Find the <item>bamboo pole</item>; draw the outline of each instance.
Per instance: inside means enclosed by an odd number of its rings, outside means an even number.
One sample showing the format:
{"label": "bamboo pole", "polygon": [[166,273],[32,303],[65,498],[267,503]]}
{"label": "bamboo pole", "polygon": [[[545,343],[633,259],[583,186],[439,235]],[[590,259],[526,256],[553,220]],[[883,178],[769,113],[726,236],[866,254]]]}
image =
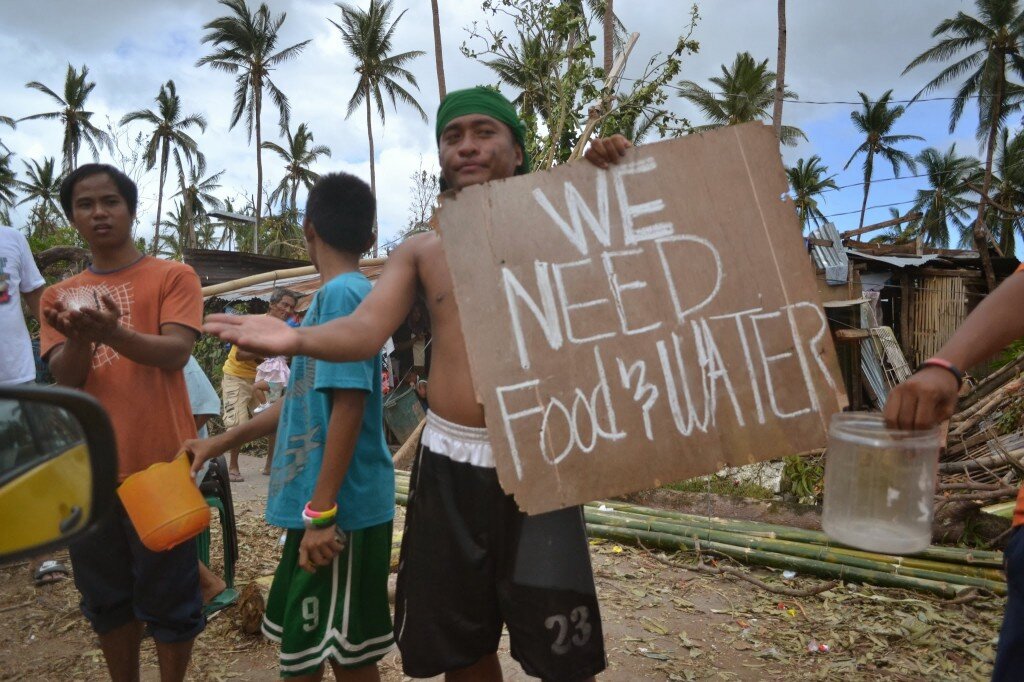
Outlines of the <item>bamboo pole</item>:
{"label": "bamboo pole", "polygon": [[751,537],[738,533],[701,528],[686,527],[662,522],[627,519],[589,510],[584,513],[588,526],[608,526],[640,531],[646,531],[721,543],[750,550],[775,552],[791,556],[924,579],[972,586],[1002,594],[1006,589],[1005,582],[956,572],[954,564],[947,564],[948,569],[938,570],[912,567],[888,560],[887,555],[878,555],[878,560],[838,548],[804,543]]}
{"label": "bamboo pole", "polygon": [[[896,567],[917,568],[936,571],[953,571],[960,574],[992,580],[1004,581],[1002,570],[994,567],[978,566],[957,561],[926,559],[916,556],[906,556],[875,553],[851,548],[834,543],[827,545],[799,540],[787,540],[774,533],[744,531],[715,525],[702,524],[696,528],[701,531],[710,529],[718,531],[734,533],[749,537],[788,542],[798,542],[819,547],[829,547],[833,551],[852,556],[875,561],[884,562]],[[626,519],[649,522],[653,517],[615,510],[617,514]],[[681,531],[687,528],[695,528],[684,524],[674,524]],[[588,506],[584,511],[589,513],[592,508]],[[672,523],[670,519],[662,519],[666,522]]]}
{"label": "bamboo pole", "polygon": [[594,536],[626,543],[642,542],[645,546],[666,550],[697,550],[698,541],[701,550],[715,552],[748,563],[780,569],[789,569],[823,578],[866,583],[878,586],[928,592],[947,599],[953,598],[969,587],[945,582],[892,574],[862,568],[791,556],[775,552],[753,550],[711,541],[699,541],[695,539],[648,531],[634,531],[610,526],[594,525],[589,528]]}
{"label": "bamboo pole", "polygon": [[[309,265],[257,274],[222,283],[207,286],[202,288],[202,294],[204,298],[234,291],[245,287],[283,279],[308,275],[317,273],[315,266]],[[359,267],[370,267],[384,264],[387,258],[369,258],[359,261]]]}

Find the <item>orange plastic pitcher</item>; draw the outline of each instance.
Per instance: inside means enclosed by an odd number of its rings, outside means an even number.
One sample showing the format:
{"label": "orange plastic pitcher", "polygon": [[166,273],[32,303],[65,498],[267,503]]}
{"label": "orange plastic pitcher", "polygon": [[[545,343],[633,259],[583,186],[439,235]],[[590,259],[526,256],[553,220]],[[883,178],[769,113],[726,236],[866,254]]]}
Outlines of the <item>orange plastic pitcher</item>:
{"label": "orange plastic pitcher", "polygon": [[165,551],[196,536],[209,526],[211,516],[209,507],[191,476],[189,459],[185,453],[181,453],[170,462],[154,464],[144,470],[131,475],[116,490],[144,546],[153,551]]}

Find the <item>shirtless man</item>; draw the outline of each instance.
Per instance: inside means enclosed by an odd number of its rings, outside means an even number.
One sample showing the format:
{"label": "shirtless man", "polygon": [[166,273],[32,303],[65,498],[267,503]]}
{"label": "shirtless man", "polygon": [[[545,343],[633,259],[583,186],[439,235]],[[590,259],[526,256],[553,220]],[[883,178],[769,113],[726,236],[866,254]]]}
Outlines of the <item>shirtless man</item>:
{"label": "shirtless man", "polygon": [[[449,271],[439,235],[433,232],[410,238],[394,251],[373,291],[352,315],[320,326],[293,329],[267,316],[210,316],[204,329],[244,348],[267,355],[305,355],[332,361],[349,361],[373,356],[408,314],[418,296],[424,296],[431,320],[433,352],[431,378],[427,389],[430,408],[413,469],[399,571],[395,626],[405,672],[417,678],[445,673],[448,680],[501,680],[501,671],[496,654],[503,622],[509,629],[512,655],[528,674],[548,680],[578,680],[591,678],[606,667],[603,639],[582,514],[578,507],[528,517],[498,485],[482,407],[477,401]],[[438,110],[436,133],[444,184],[454,190],[528,172],[523,126],[510,103],[494,90],[480,87],[449,93]],[[618,161],[630,144],[624,137],[594,140],[585,157],[601,168]]]}

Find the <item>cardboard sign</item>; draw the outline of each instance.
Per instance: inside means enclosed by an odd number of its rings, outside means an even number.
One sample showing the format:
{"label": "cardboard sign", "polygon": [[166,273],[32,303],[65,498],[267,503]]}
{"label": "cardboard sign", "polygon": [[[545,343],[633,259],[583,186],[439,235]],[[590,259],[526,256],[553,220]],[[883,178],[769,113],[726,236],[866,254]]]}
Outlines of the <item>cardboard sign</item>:
{"label": "cardboard sign", "polygon": [[741,465],[820,447],[825,443],[828,416],[845,405],[834,350],[792,201],[771,127],[749,124],[632,149],[621,163],[603,171],[584,161],[547,171],[471,187],[443,200],[439,223],[479,398],[484,407],[501,483],[527,513],[537,513],[713,472],[725,465]]}

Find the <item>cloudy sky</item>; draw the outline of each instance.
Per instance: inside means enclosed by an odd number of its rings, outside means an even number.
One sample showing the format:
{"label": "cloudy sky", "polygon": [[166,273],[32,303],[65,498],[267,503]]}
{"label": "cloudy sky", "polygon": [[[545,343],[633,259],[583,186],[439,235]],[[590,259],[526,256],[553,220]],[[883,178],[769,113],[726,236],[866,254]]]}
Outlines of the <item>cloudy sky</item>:
{"label": "cloudy sky", "polygon": [[[255,192],[255,152],[242,125],[229,130],[233,77],[193,65],[208,49],[201,43],[202,25],[223,12],[215,0],[44,0],[29,2],[0,1],[0,114],[16,118],[56,109],[46,96],[24,86],[36,79],[60,93],[67,64],[87,65],[97,85],[88,103],[100,123],[117,121],[127,111],[155,106],[153,101],[163,81],[174,79],[186,111],[206,114],[210,125],[199,141],[212,173],[224,169],[221,194],[232,198]],[[841,186],[863,181],[859,157],[845,172],[842,168],[860,141],[848,117],[856,105],[830,102],[856,101],[859,90],[874,98],[891,88],[896,99],[910,99],[938,69],[926,66],[900,77],[905,64],[935,42],[929,35],[938,22],[962,10],[974,14],[974,3],[959,0],[857,1],[789,0],[787,84],[803,102],[786,104],[784,119],[806,131],[809,141],[783,151],[787,165],[812,154],[820,155]],[[309,0],[268,0],[273,12],[287,12],[279,46],[312,39],[304,53],[271,76],[291,100],[293,126],[306,121],[319,143],[329,146],[334,156],[319,163],[317,171],[345,170],[369,179],[366,125],[362,109],[346,121],[345,110],[357,79],[330,18],[338,20],[340,11],[333,3]],[[437,95],[429,1],[396,0],[397,8],[408,9],[396,33],[396,49],[426,51],[411,67],[419,82],[418,99],[431,118],[427,124],[407,105],[388,110],[386,123],[374,120],[381,238],[385,242],[408,225],[411,174],[421,167],[436,169],[436,152],[432,131]],[[685,58],[681,78],[704,84],[742,50],[774,64],[776,45],[775,0],[706,0],[698,4],[701,18],[694,36],[700,43],[700,53]],[[669,49],[688,23],[689,4],[680,0],[620,0],[615,7],[626,28],[641,35],[626,75],[634,75],[653,53]],[[905,145],[912,154],[929,145],[944,150],[954,142],[961,153],[981,154],[973,133],[978,113],[972,104],[954,134],[948,133],[948,100],[915,103],[898,123],[896,132],[921,135],[926,142]],[[478,0],[440,0],[448,89],[495,82],[489,70],[461,55],[458,49],[473,21],[486,21]],[[26,121],[0,135],[19,158],[14,168],[23,171],[21,160],[60,155],[61,132],[56,121]],[[856,227],[863,189],[857,185],[827,194],[823,209],[842,230]],[[902,202],[897,208],[905,211],[921,181],[912,178],[874,184],[868,206]],[[151,236],[156,199],[156,171],[143,179],[139,235]],[[274,155],[264,154],[265,186],[274,187],[284,170]],[[698,113],[676,96],[670,106],[696,124],[702,122]],[[276,136],[276,112],[264,112],[264,129],[270,140]],[[887,219],[887,207],[869,209],[867,223]],[[876,165],[876,179],[891,177],[891,168]],[[17,226],[26,213],[24,207],[11,215]]]}

